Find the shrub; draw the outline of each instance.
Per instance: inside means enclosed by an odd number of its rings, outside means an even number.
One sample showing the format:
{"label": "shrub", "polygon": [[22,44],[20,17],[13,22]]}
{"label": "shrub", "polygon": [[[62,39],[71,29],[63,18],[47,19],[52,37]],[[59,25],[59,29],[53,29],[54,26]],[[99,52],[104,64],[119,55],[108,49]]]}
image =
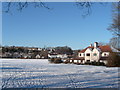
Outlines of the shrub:
{"label": "shrub", "polygon": [[92,62],[86,62],[85,65],[93,65],[100,66],[104,66],[106,65],[102,62],[98,62],[94,61]]}
{"label": "shrub", "polygon": [[65,64],[70,63],[69,60],[67,60],[64,62]]}
{"label": "shrub", "polygon": [[62,63],[64,62],[60,59],[62,58],[53,58],[49,59],[49,62],[52,63]]}
{"label": "shrub", "polygon": [[54,63],[54,58],[52,58],[48,60],[50,63]]}
{"label": "shrub", "polygon": [[119,57],[118,53],[113,52],[111,53],[110,54],[108,58],[107,66],[110,67],[120,67],[120,55]]}
{"label": "shrub", "polygon": [[86,62],[83,64],[87,65],[91,65],[91,63],[90,62]]}
{"label": "shrub", "polygon": [[93,61],[95,62],[91,62],[91,65],[101,66],[105,66],[105,63],[103,62],[97,62]]}

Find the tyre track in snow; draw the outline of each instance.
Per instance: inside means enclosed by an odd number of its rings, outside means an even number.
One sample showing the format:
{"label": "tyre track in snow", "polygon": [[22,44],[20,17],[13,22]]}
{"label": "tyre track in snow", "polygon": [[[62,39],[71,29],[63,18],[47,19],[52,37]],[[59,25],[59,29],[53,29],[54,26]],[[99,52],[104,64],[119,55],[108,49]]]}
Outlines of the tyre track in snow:
{"label": "tyre track in snow", "polygon": [[65,76],[69,82],[68,81],[67,85],[68,83],[67,88],[70,88],[68,85],[70,84],[71,88],[78,88],[77,87],[75,80],[72,78],[76,76],[71,75],[71,72],[68,70],[64,68],[62,68],[62,72],[63,70],[62,75],[64,71],[66,75]]}
{"label": "tyre track in snow", "polygon": [[[113,68],[113,71],[110,67],[109,69],[100,67],[88,66],[78,66],[72,65],[54,64],[52,65],[47,63],[47,61],[46,60],[44,64],[43,62],[45,61],[35,60],[30,60],[30,63],[29,60],[23,60],[25,61],[20,60],[16,60],[15,63],[9,61],[10,66],[9,64],[8,66],[14,67],[18,65],[18,68],[24,68],[22,69],[4,69],[4,73],[3,77],[2,88],[10,88],[8,87],[14,88],[18,87],[19,88],[28,88],[26,87],[33,88],[54,88],[58,87],[69,88],[81,88],[100,87],[104,88],[105,87],[110,87],[110,85],[112,85],[111,87],[117,87],[114,85],[117,85],[117,73],[116,69]],[[116,82],[116,84],[112,84],[114,83],[115,80]],[[104,70],[106,72],[103,72],[103,68]],[[100,73],[97,72],[100,70]],[[17,63],[20,62],[22,63]],[[47,71],[46,69],[47,67]],[[5,65],[4,66],[5,68]],[[98,70],[95,70],[96,69]],[[90,70],[92,71],[89,71]]]}
{"label": "tyre track in snow", "polygon": [[[40,69],[41,71],[39,77],[40,75],[39,80],[39,82],[41,86],[42,89],[47,87],[44,82],[46,82],[46,81],[43,75],[42,75],[44,71],[43,66],[41,66]],[[44,80],[43,81],[43,79],[44,79]]]}
{"label": "tyre track in snow", "polygon": [[17,74],[11,74],[14,72],[10,73],[8,77],[10,77],[6,80],[3,80],[5,81],[1,80],[4,81],[1,83],[3,84],[2,87],[3,88],[8,88],[8,85],[10,88],[10,86],[14,87],[15,85],[14,80],[15,82],[16,76],[15,75]]}
{"label": "tyre track in snow", "polygon": [[7,88],[8,83],[12,77],[7,78],[9,79],[3,81],[2,79],[2,88]]}

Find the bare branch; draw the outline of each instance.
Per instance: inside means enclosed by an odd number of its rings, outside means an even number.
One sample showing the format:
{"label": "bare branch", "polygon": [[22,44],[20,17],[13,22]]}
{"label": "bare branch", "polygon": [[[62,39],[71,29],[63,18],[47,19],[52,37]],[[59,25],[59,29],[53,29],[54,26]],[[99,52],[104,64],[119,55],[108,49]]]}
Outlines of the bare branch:
{"label": "bare branch", "polygon": [[78,7],[84,11],[83,15],[82,16],[84,17],[91,14],[92,10],[91,9],[93,3],[91,2],[76,2],[77,7]]}
{"label": "bare branch", "polygon": [[27,2],[10,2],[2,4],[5,6],[3,7],[4,11],[2,11],[8,13],[9,12],[13,9],[12,6],[13,4],[14,9],[16,7],[18,11],[21,11],[25,8],[31,5],[36,8],[37,7],[42,8],[40,7],[45,8],[50,10],[52,8],[50,8],[43,2],[31,2],[25,1]]}
{"label": "bare branch", "polygon": [[8,8],[4,11],[7,13],[10,11],[11,3],[12,2],[8,2],[6,8]]}
{"label": "bare branch", "polygon": [[113,21],[108,28],[108,30],[112,32],[114,36],[116,36],[120,37],[120,2],[118,3],[113,3]]}

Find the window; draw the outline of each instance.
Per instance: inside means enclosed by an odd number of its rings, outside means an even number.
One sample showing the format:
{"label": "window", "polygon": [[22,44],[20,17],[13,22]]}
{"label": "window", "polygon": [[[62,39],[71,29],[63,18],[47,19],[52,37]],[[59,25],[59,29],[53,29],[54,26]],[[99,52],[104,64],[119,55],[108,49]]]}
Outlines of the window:
{"label": "window", "polygon": [[80,54],[79,54],[80,56],[82,55]]}
{"label": "window", "polygon": [[90,62],[90,60],[87,60],[87,62]]}
{"label": "window", "polygon": [[107,56],[106,52],[104,55],[105,56]]}
{"label": "window", "polygon": [[95,53],[92,55],[97,56],[97,54]]}
{"label": "window", "polygon": [[90,53],[87,53],[86,56],[90,56]]}

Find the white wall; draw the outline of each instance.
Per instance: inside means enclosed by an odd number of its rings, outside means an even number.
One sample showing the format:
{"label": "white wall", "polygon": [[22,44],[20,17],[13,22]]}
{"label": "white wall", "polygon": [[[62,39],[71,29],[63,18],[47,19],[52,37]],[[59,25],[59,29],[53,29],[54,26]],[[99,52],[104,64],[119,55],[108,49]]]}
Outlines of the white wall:
{"label": "white wall", "polygon": [[[92,52],[91,49],[88,48],[85,52],[85,63],[87,60],[91,60],[91,56]],[[87,53],[90,53],[90,56],[86,56]]]}
{"label": "white wall", "polygon": [[107,64],[107,60],[100,60],[100,62],[104,62],[102,63]]}
{"label": "white wall", "polygon": [[48,57],[51,58],[57,58],[57,55],[49,55],[48,53]]}
{"label": "white wall", "polygon": [[81,63],[81,60],[78,60],[79,63]]}
{"label": "white wall", "polygon": [[78,61],[79,60],[74,60],[74,63],[77,63]]}
{"label": "white wall", "polygon": [[36,58],[40,58],[40,55],[36,55],[35,59]]}
{"label": "white wall", "polygon": [[[94,48],[92,52],[91,59],[91,61],[95,61],[98,62],[98,60],[99,60],[101,56],[100,51],[96,48]],[[97,56],[94,55],[95,53],[96,55]]]}
{"label": "white wall", "polygon": [[72,60],[69,61],[72,62]]}
{"label": "white wall", "polygon": [[63,54],[53,55],[48,54],[48,57],[51,58],[65,58],[69,57],[65,54],[61,55]]}
{"label": "white wall", "polygon": [[[96,48],[95,48],[92,50],[88,48],[85,52],[85,59],[85,63],[88,59],[89,60],[91,61],[89,62],[94,61],[98,62],[101,56],[101,52]],[[90,53],[90,56],[87,56],[86,54],[89,53]],[[96,52],[96,56],[94,55]]]}
{"label": "white wall", "polygon": [[57,57],[60,58],[66,58],[69,57],[65,54],[58,54]]}
{"label": "white wall", "polygon": [[[79,57],[84,57],[84,53],[79,53],[78,52],[78,57]],[[81,56],[79,55],[81,54]]]}

